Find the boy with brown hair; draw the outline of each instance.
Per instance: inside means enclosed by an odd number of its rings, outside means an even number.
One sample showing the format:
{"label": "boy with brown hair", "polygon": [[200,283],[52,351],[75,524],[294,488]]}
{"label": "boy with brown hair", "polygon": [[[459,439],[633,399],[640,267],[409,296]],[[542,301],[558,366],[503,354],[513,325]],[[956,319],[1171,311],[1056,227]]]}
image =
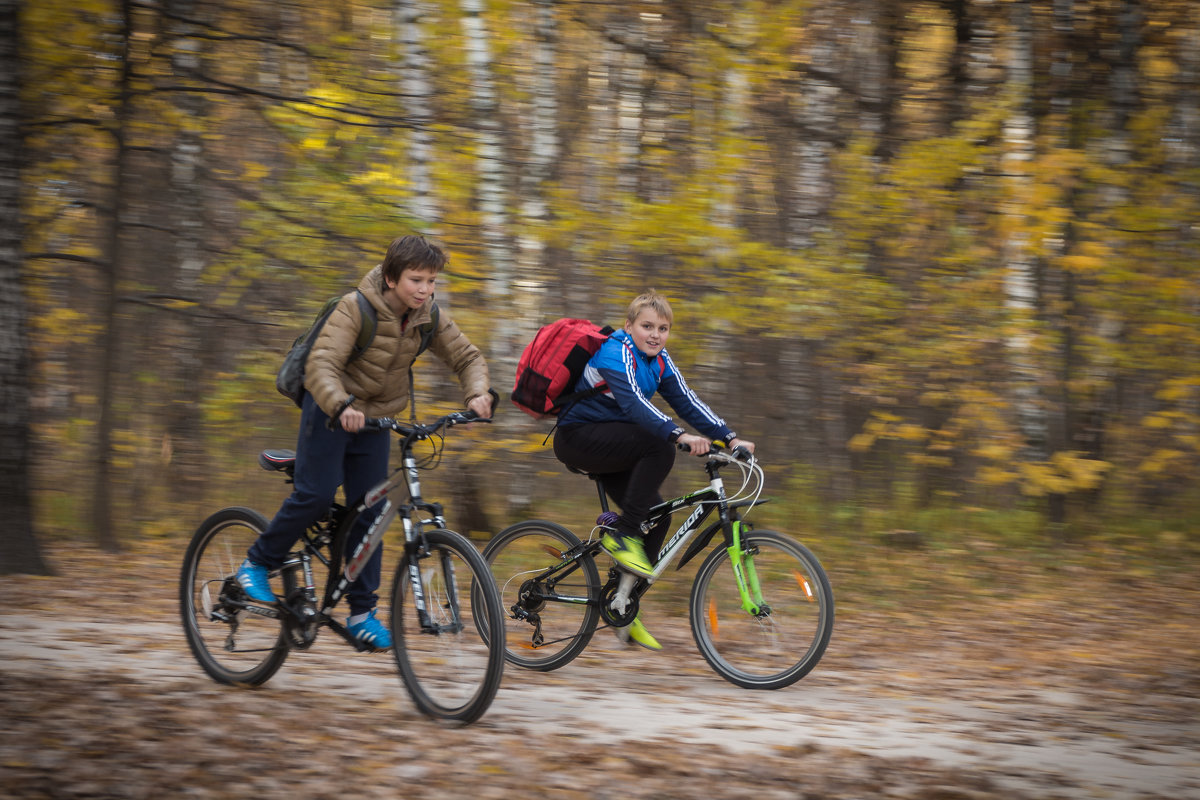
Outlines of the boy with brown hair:
{"label": "boy with brown hair", "polygon": [[[292,493],[250,549],[235,578],[251,599],[266,603],[276,602],[268,576],[281,565],[300,535],[328,509],[340,485],[351,502],[387,476],[390,448],[390,431],[361,431],[367,417],[396,416],[409,404],[411,367],[420,346],[420,325],[430,322],[436,278],[449,261],[444,250],[417,234],[394,239],[383,262],[365,275],[358,288],[377,311],[376,335],[358,358],[350,359],[362,320],[354,291],[343,297],[320,332],[307,359]],[[439,309],[439,321],[428,346],[459,378],[466,406],[483,418],[490,418],[493,405],[485,357],[464,335],[444,309]],[[375,615],[383,551],[378,548],[347,593],[350,611],[347,628],[361,643],[380,651],[393,646],[389,630]],[[365,513],[347,539],[346,554],[352,552],[378,514],[378,506]],[[328,423],[335,416],[339,425],[331,428]]]}
{"label": "boy with brown hair", "polygon": [[[569,466],[598,476],[607,494],[623,509],[614,527],[603,535],[602,544],[622,568],[642,576],[649,576],[670,518],[664,518],[653,531],[641,530],[650,508],[663,501],[659,491],[673,465],[677,444],[697,456],[709,453],[713,439],[754,451],[754,443],[740,438],[689,388],[665,349],[674,319],[668,300],[652,289],[632,300],[623,329],[615,332],[590,359],[582,377],[572,390],[578,392],[605,385],[603,392],[574,403],[559,418],[554,441],[555,457]],[[618,630],[618,635],[650,649],[662,649],[637,618],[630,625]],[[683,419],[705,435],[690,434],[649,401],[657,391]],[[647,554],[646,542],[654,553]]]}

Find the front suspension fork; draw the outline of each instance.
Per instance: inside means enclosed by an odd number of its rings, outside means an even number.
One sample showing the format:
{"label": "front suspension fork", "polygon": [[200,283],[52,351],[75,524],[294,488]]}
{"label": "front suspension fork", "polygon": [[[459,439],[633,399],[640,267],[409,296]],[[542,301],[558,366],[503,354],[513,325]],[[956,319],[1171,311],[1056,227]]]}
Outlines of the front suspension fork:
{"label": "front suspension fork", "polygon": [[729,522],[730,530],[729,543],[726,548],[734,572],[743,610],[754,616],[763,616],[769,613],[769,609],[764,600],[754,561],[755,550],[743,547],[742,540],[749,529],[743,521],[735,519]]}

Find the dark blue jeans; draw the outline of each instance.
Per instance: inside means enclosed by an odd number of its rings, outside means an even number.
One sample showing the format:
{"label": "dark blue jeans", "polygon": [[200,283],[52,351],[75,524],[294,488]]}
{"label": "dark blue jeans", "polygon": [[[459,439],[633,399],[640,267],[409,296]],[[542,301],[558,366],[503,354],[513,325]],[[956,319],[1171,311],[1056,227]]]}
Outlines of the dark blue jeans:
{"label": "dark blue jeans", "polygon": [[[346,499],[353,506],[369,489],[387,476],[391,436],[386,430],[354,434],[326,428],[328,417],[306,392],[303,401],[297,447],[293,490],[263,533],[247,552],[250,560],[273,569],[280,566],[304,531],[321,517],[334,500],[339,486],[343,486]],[[376,606],[381,575],[382,551],[382,546],[371,557],[360,576],[347,591],[350,615],[365,613]],[[382,506],[382,501],[361,517],[348,538],[345,551],[348,556],[361,540]]]}

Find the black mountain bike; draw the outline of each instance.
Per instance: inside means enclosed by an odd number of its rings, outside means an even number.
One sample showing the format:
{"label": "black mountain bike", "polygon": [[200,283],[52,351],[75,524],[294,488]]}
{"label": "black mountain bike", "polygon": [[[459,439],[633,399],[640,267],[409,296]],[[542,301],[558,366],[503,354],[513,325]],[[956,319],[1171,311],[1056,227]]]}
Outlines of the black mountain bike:
{"label": "black mountain bike", "polygon": [[[677,558],[680,569],[712,543],[717,545],[700,564],[691,589],[689,607],[691,633],[702,655],[717,673],[736,685],[751,689],[778,689],[795,683],[817,665],[830,640],[834,619],[833,591],[823,568],[809,549],[780,532],[754,529],[742,515],[762,502],[763,471],[756,460],[743,450],[710,452],[704,465],[709,478],[707,487],[653,507],[645,524],[646,530],[671,513],[690,508],[688,516],[661,548],[652,578],[642,578],[613,565],[602,583],[595,559],[604,553],[599,537],[615,520],[600,482],[596,481],[602,513],[586,542],[561,525],[542,520],[523,521],[498,533],[482,550],[499,590],[506,619],[505,644],[507,660],[521,667],[545,671],[565,666],[586,647],[601,621],[611,627],[624,627],[636,618],[641,598]],[[742,486],[728,498],[719,472],[730,465],[742,469]],[[713,510],[718,518],[706,527],[700,527]]]}
{"label": "black mountain bike", "polygon": [[[491,644],[503,640],[503,618],[487,565],[469,539],[446,529],[442,506],[422,499],[418,467],[432,468],[440,460],[445,431],[455,425],[482,421],[472,412],[455,412],[427,424],[408,427],[390,418],[369,419],[367,428],[393,431],[400,436],[401,466],[350,508],[335,503],[320,521],[307,530],[283,566],[271,575],[283,587],[276,604],[251,601],[233,578],[248,549],[268,524],[261,513],[237,506],[217,511],[198,527],[187,550],[181,573],[180,602],[183,624],[191,651],[207,674],[220,683],[249,687],[262,685],[276,673],[292,650],[308,650],[322,628],[328,627],[357,650],[365,650],[331,614],[397,516],[402,520],[405,541],[391,588],[391,627],[394,657],[405,687],[420,711],[432,717],[467,724],[478,719],[490,705],[501,682],[504,661],[502,649]],[[362,513],[382,500],[382,511],[354,552],[344,558],[345,539]],[[293,476],[295,455],[291,450],[267,450],[260,454],[259,463],[265,469]],[[418,464],[413,445],[428,439],[434,444],[434,454]]]}

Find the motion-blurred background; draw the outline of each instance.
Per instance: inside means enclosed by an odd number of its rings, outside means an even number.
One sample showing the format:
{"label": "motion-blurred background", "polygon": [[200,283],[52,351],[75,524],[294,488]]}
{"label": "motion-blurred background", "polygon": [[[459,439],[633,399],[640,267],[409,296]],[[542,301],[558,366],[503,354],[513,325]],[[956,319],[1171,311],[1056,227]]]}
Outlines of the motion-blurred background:
{"label": "motion-blurred background", "polygon": [[[292,446],[298,412],[271,384],[282,355],[326,297],[352,288],[397,235],[417,231],[439,238],[453,256],[437,297],[488,357],[495,387],[507,396],[518,354],[539,325],[565,315],[620,325],[628,300],[649,286],[670,296],[677,316],[669,348],[693,387],[742,434],[757,441],[776,501],[763,512],[776,526],[845,555],[885,537],[916,545],[1114,543],[1194,553],[1200,434],[1200,5],[1190,0],[668,0],[637,2],[522,0],[43,0],[0,2],[1,236],[4,505],[13,509],[13,532],[0,538],[0,572],[39,569],[39,542],[89,542],[107,550],[158,537],[184,538],[211,509],[236,502],[272,514],[287,489],[253,463],[260,448]],[[456,433],[426,493],[447,503],[451,525],[478,538],[534,513],[584,526],[593,514],[590,484],[560,469],[543,441],[548,430],[505,402],[494,426]],[[429,355],[418,366],[418,416],[457,404],[449,373]],[[693,487],[703,473],[680,459],[671,487]]]}

